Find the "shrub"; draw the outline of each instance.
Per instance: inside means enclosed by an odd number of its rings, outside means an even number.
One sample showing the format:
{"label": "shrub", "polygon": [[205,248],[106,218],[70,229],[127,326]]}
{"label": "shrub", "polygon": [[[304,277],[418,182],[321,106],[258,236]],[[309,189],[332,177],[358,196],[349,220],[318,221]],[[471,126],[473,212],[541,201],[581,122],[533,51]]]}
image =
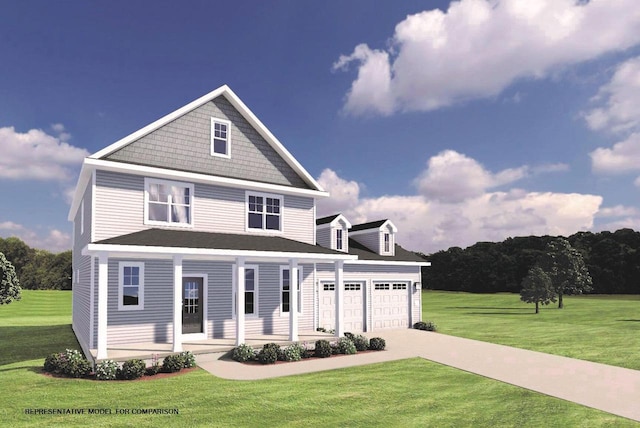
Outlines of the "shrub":
{"label": "shrub", "polygon": [[319,327],[315,330],[318,332],[322,332],[326,333],[327,331],[326,329],[322,327]]}
{"label": "shrub", "polygon": [[321,358],[326,358],[331,356],[332,354],[332,349],[330,344],[329,341],[325,340],[317,340],[315,343],[315,356]]}
{"label": "shrub", "polygon": [[145,372],[146,368],[145,362],[140,359],[132,359],[124,362],[121,369],[121,375],[122,379],[131,380],[137,379],[143,376]]}
{"label": "shrub", "polygon": [[313,354],[313,353],[308,347],[306,343],[302,344],[298,342],[291,344],[290,347],[296,348],[299,354],[302,359],[310,358]]}
{"label": "shrub", "polygon": [[158,355],[156,354],[152,354],[152,365],[145,370],[147,376],[152,376],[158,374],[161,368],[160,364],[158,360]]}
{"label": "shrub", "polygon": [[184,366],[184,360],[181,354],[173,354],[165,357],[163,361],[162,367],[162,371],[169,373],[179,372]]}
{"label": "shrub", "polygon": [[351,340],[352,341],[354,340],[355,336],[353,333],[349,332],[345,332],[344,334],[344,338],[345,337]]}
{"label": "shrub", "polygon": [[62,373],[63,358],[61,353],[53,353],[45,358],[44,366],[44,370],[49,373],[54,374]]}
{"label": "shrub", "polygon": [[261,351],[259,352],[257,357],[259,361],[263,364],[274,364],[278,359],[280,351],[280,346],[274,343],[268,343],[263,346]]}
{"label": "shrub", "polygon": [[437,327],[436,324],[430,321],[419,321],[414,324],[413,328],[416,329],[427,331],[436,331]]}
{"label": "shrub", "polygon": [[361,335],[356,335],[352,340],[355,346],[357,351],[365,351],[369,349],[369,341],[365,336]]}
{"label": "shrub", "polygon": [[283,361],[298,361],[302,359],[301,355],[300,346],[297,344],[292,344],[282,349],[281,348],[278,358]]}
{"label": "shrub", "polygon": [[357,351],[355,346],[353,342],[350,338],[346,337],[343,337],[338,340],[337,347],[340,354],[344,354],[348,355],[355,354]]}
{"label": "shrub", "polygon": [[62,363],[61,366],[61,373],[74,378],[79,378],[87,376],[91,371],[92,367],[88,360],[79,351],[68,349],[61,356]]}
{"label": "shrub", "polygon": [[117,374],[119,367],[118,363],[112,360],[104,360],[96,365],[95,371],[96,379],[99,380],[116,380]]}
{"label": "shrub", "polygon": [[190,351],[184,351],[180,354],[184,360],[184,368],[192,368],[196,366],[195,355]]}
{"label": "shrub", "polygon": [[246,344],[240,344],[239,346],[233,349],[232,356],[233,360],[240,362],[244,362],[249,361],[255,359],[256,355],[254,348]]}
{"label": "shrub", "polygon": [[370,338],[369,349],[373,350],[378,351],[384,350],[386,346],[386,343],[384,339],[378,337]]}

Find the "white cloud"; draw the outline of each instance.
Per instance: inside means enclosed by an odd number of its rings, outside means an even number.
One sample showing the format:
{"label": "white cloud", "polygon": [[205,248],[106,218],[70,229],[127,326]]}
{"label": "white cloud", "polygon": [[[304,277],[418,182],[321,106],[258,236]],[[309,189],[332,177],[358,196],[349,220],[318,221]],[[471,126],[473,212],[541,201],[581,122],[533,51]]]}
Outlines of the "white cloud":
{"label": "white cloud", "polygon": [[64,127],[60,124],[53,125],[54,130],[60,134],[56,137],[37,129],[32,129],[24,133],[17,132],[13,127],[6,127],[0,128],[0,147],[2,154],[0,158],[0,178],[20,180],[24,179],[62,182],[71,180],[73,176],[72,169],[80,165],[85,157],[90,154],[85,150],[71,145],[65,142],[70,136],[64,132]]}
{"label": "white cloud", "polygon": [[[331,215],[339,212],[343,207],[352,206],[358,203],[360,187],[356,181],[348,181],[341,178],[331,169],[324,169],[317,180],[320,185],[326,190],[330,189],[331,197],[327,199],[323,199],[319,200],[317,217],[319,218],[325,215]],[[322,206],[322,212],[320,209]]]}
{"label": "white cloud", "polygon": [[640,133],[633,133],[624,140],[613,145],[613,148],[598,148],[590,153],[592,164],[592,168],[594,172],[601,173],[616,174],[640,170]]}
{"label": "white cloud", "polygon": [[0,222],[0,236],[6,237],[11,236],[16,236],[33,248],[43,249],[51,251],[55,253],[71,249],[71,235],[54,228],[43,232],[35,231],[15,222],[9,221]]}
{"label": "white cloud", "polygon": [[488,171],[477,161],[453,150],[446,150],[431,158],[428,162],[427,169],[414,181],[418,188],[425,197],[443,202],[455,203],[470,198],[480,196],[488,189],[511,183],[527,176],[528,167],[522,167],[504,170],[495,174]]}
{"label": "white cloud", "polygon": [[461,0],[450,4],[446,12],[435,9],[411,15],[397,25],[387,50],[373,49],[365,44],[358,45],[350,55],[342,55],[334,65],[334,69],[346,69],[352,62],[358,66],[358,75],[346,97],[345,110],[353,114],[373,113],[387,115],[397,111],[415,110],[424,111],[433,110],[469,100],[496,96],[519,78],[544,78],[567,66],[594,59],[606,53],[623,50],[640,43],[640,14],[636,0],[592,0],[588,2],[572,0]]}
{"label": "white cloud", "polygon": [[[490,185],[500,182],[509,183],[520,175],[512,172],[493,174],[489,173],[471,158],[465,157],[460,164],[466,168],[467,178],[476,178],[490,184],[477,187],[465,186],[449,188],[453,192],[457,192],[457,198],[431,198],[420,195],[407,196],[389,195],[373,198],[361,198],[354,186],[355,182],[342,179],[330,170],[323,171],[323,175],[334,179],[322,183],[328,192],[339,195],[336,200],[318,200],[318,216],[342,212],[353,224],[385,218],[391,219],[399,228],[399,243],[408,249],[421,251],[427,253],[455,246],[465,247],[479,241],[499,241],[511,236],[534,235],[568,235],[580,230],[592,229],[596,215],[602,202],[602,196],[570,193],[530,192],[520,189],[511,189],[507,191],[488,191]],[[440,173],[441,182],[450,185],[461,168],[457,167]],[[346,199],[342,193],[344,183],[351,183],[353,192]],[[431,160],[426,171],[417,179],[418,183],[431,166]],[[432,187],[430,191],[439,196],[443,196]]]}
{"label": "white cloud", "polygon": [[599,89],[598,95],[594,97],[594,101],[600,101],[602,105],[584,114],[585,119],[589,127],[594,130],[608,130],[614,132],[626,131],[632,129],[637,129],[640,124],[640,56],[623,62],[619,65],[610,81]]}
{"label": "white cloud", "polygon": [[622,205],[618,205],[611,207],[605,207],[600,209],[597,214],[597,217],[602,218],[616,217],[620,217],[635,216],[640,215],[640,210],[634,207],[629,207]]}

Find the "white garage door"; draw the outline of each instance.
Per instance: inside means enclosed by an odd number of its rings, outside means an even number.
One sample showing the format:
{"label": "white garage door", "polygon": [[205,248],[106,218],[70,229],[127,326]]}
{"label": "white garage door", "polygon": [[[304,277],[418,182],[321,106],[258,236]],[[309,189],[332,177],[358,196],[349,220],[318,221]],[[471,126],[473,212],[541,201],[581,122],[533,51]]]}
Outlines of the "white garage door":
{"label": "white garage door", "polygon": [[[363,300],[364,287],[363,283],[357,282],[345,282],[344,287],[344,332],[364,332],[364,298]],[[335,328],[335,284],[331,283],[325,283],[321,285],[319,312],[320,316],[319,325],[327,330]]]}
{"label": "white garage door", "polygon": [[396,328],[408,327],[408,321],[409,317],[408,312],[409,300],[408,302],[409,283],[405,282],[374,282],[374,286],[372,292],[372,319],[373,329]]}

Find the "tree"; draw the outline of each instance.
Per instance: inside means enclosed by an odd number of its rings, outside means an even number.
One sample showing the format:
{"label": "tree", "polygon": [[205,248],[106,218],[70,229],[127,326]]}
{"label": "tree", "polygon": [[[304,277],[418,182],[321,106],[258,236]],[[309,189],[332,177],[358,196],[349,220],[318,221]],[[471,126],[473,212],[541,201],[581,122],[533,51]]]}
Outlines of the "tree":
{"label": "tree", "polygon": [[591,277],[580,252],[571,246],[568,240],[564,238],[556,238],[548,243],[546,247],[545,252],[540,258],[539,265],[550,278],[553,288],[558,297],[558,308],[563,309],[563,295],[582,294],[580,293],[592,291],[592,281]]}
{"label": "tree", "polygon": [[21,298],[19,282],[15,272],[15,268],[13,266],[6,258],[3,253],[0,253],[0,304],[8,304],[15,300],[20,300]]}
{"label": "tree", "polygon": [[553,287],[552,282],[548,275],[538,266],[535,266],[529,270],[528,275],[522,280],[522,289],[520,293],[520,299],[527,303],[535,303],[535,313],[539,314],[539,304],[546,305],[556,301],[555,297],[556,293]]}

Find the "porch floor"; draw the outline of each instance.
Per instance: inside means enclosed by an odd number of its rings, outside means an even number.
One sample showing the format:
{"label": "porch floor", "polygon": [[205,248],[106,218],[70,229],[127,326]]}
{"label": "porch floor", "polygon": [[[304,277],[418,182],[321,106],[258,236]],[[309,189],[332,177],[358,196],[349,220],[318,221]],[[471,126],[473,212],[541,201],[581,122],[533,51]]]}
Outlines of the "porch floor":
{"label": "porch floor", "polygon": [[[129,344],[117,345],[108,346],[107,351],[108,358],[117,361],[124,361],[130,359],[137,358],[150,361],[155,356],[159,358],[172,354],[172,343],[137,342]],[[219,339],[212,339],[188,341],[184,341],[182,345],[183,351],[191,351],[194,355],[201,354],[218,353],[227,352],[235,348],[235,338],[221,338]],[[245,343],[257,347],[261,346],[267,343],[274,342],[282,346],[292,343],[289,339],[288,334],[273,335],[250,335],[245,338]],[[335,339],[335,335],[327,333],[313,331],[313,332],[300,332],[298,342],[308,342],[312,343],[319,339],[331,340]],[[91,353],[94,361],[97,361],[97,349],[91,349]]]}

